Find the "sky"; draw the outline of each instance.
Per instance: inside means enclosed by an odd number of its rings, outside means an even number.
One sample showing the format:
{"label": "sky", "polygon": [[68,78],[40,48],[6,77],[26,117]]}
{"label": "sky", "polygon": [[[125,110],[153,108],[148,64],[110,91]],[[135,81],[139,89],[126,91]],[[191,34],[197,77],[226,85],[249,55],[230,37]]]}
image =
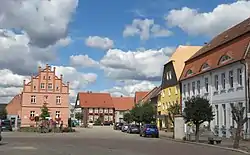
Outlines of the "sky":
{"label": "sky", "polygon": [[174,51],[179,45],[203,45],[218,34],[249,17],[250,13],[250,1],[222,0],[192,0],[188,1],[184,0],[118,0],[110,0],[106,1],[94,0],[1,0],[0,11],[0,103],[7,103],[16,95],[21,93],[23,80],[25,79],[29,80],[31,75],[37,75],[38,65],[43,67],[48,64],[56,68],[56,75],[63,74],[63,78],[64,82],[70,81],[70,102],[74,102],[78,92],[86,91],[99,92],[108,92],[115,96],[133,96],[136,91],[146,91],[160,85],[163,66]]}

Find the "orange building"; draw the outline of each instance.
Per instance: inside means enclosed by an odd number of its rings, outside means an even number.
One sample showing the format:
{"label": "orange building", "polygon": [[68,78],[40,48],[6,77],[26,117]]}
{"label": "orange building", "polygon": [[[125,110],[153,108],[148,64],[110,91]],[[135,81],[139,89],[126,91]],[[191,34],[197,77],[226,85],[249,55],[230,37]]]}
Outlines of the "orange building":
{"label": "orange building", "polygon": [[37,76],[31,76],[31,80],[29,82],[23,81],[23,92],[19,95],[15,96],[10,102],[6,108],[8,112],[13,115],[18,115],[21,120],[21,126],[30,126],[35,124],[33,117],[37,115],[40,115],[42,106],[45,104],[49,109],[50,114],[50,118],[53,119],[58,118],[64,122],[64,125],[67,125],[68,121],[69,113],[69,82],[66,84],[63,83],[63,75],[61,75],[59,79],[55,74],[56,67],[52,70],[50,66],[46,65],[46,69],[42,69],[39,67]]}

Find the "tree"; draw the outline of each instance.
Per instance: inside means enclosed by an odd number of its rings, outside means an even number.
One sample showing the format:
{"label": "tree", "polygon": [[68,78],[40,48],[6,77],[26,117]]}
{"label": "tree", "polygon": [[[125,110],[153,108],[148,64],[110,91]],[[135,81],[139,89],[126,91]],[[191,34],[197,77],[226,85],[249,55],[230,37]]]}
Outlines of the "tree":
{"label": "tree", "polygon": [[[176,103],[175,104],[171,104],[168,109],[167,108],[169,118],[174,128],[175,125],[174,120],[175,115],[181,114],[181,108],[180,104]],[[173,134],[173,139],[174,137],[174,132]]]}
{"label": "tree", "polygon": [[75,115],[75,117],[78,121],[83,119],[83,113],[81,112],[77,112]]}
{"label": "tree", "polygon": [[243,107],[239,105],[236,106],[232,104],[231,106],[232,112],[231,110],[233,119],[236,122],[237,126],[234,140],[233,147],[235,148],[239,148],[239,143],[241,136],[241,132],[245,123],[247,122],[248,118],[245,116],[244,115],[245,107]]}
{"label": "tree", "polygon": [[185,102],[185,107],[183,112],[183,116],[186,122],[186,123],[190,122],[194,124],[196,128],[195,137],[196,142],[200,141],[199,140],[199,128],[201,124],[207,121],[209,122],[213,120],[214,119],[214,115],[212,109],[212,107],[207,99],[200,97],[191,97],[193,98],[189,99]]}
{"label": "tree", "polygon": [[0,110],[0,119],[7,119],[7,115],[8,115],[6,108],[4,108]]}
{"label": "tree", "polygon": [[133,121],[133,117],[130,112],[126,112],[123,116],[123,120],[128,123],[134,122]]}
{"label": "tree", "polygon": [[41,112],[40,117],[41,117],[43,121],[44,119],[45,121],[46,117],[50,117],[50,115],[48,107],[44,104],[41,109]]}
{"label": "tree", "polygon": [[132,114],[133,121],[137,122],[138,123],[150,123],[156,120],[155,119],[154,117],[156,113],[155,110],[156,110],[154,106],[152,104],[145,102],[147,103],[140,104],[136,104],[134,108],[130,111],[131,116]]}

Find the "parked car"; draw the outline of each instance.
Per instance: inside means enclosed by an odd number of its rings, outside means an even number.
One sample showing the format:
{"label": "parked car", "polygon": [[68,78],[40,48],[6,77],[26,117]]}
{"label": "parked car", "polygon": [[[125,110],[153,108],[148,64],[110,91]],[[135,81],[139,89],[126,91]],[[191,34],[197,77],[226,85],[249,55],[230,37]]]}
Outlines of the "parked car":
{"label": "parked car", "polygon": [[7,120],[1,120],[1,131],[13,131],[12,126],[12,122],[13,121],[9,120],[5,119]]}
{"label": "parked car", "polygon": [[2,129],[1,122],[1,118],[0,120],[0,141],[2,141],[2,134],[1,136]]}
{"label": "parked car", "polygon": [[139,125],[133,124],[132,124],[128,126],[127,132],[130,133],[135,133],[139,134],[140,133],[140,129]]}
{"label": "parked car", "polygon": [[159,138],[159,131],[156,125],[152,124],[146,124],[142,126],[140,130],[140,136],[147,137],[145,136],[150,136],[154,137]]}
{"label": "parked car", "polygon": [[122,127],[121,131],[124,132],[126,132],[128,128],[129,125],[128,124],[124,124]]}
{"label": "parked car", "polygon": [[114,124],[114,130],[121,130],[123,125],[123,123],[119,122],[118,122]]}

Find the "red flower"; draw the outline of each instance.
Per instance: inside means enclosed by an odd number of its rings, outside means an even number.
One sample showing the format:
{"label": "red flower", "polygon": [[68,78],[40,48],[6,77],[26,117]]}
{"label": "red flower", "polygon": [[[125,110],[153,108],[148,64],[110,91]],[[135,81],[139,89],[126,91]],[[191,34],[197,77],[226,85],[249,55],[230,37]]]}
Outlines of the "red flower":
{"label": "red flower", "polygon": [[30,117],[30,120],[33,121],[35,120],[35,117],[31,116],[33,117]]}
{"label": "red flower", "polygon": [[55,119],[57,120],[55,121],[59,121],[58,122],[62,119],[59,117]]}

